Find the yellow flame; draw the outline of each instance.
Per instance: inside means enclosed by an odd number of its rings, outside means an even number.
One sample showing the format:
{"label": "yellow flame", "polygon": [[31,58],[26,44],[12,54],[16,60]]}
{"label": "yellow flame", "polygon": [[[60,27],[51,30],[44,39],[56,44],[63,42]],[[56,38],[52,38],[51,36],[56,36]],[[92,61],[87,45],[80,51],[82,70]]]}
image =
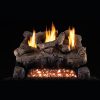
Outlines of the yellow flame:
{"label": "yellow flame", "polygon": [[37,48],[36,41],[36,34],[34,30],[33,33],[32,38],[31,36],[29,42],[28,40],[28,45],[34,48]]}
{"label": "yellow flame", "polygon": [[69,47],[68,45],[69,50],[76,48],[75,47],[75,29],[73,28],[71,29],[69,29],[69,37],[68,35],[69,43]]}
{"label": "yellow flame", "polygon": [[56,30],[54,24],[52,24],[52,26],[51,31],[46,29],[46,33],[45,31],[46,35],[45,43],[46,42],[54,41],[56,38]]}

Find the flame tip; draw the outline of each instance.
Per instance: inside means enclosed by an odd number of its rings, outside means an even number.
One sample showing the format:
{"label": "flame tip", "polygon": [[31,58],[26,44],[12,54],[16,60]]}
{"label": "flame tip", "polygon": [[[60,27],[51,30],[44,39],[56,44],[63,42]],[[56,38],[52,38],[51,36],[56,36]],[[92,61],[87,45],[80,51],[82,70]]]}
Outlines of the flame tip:
{"label": "flame tip", "polygon": [[54,41],[56,38],[56,29],[53,23],[52,24],[51,30],[49,29],[48,31],[47,28],[45,33],[46,35],[45,43],[46,42]]}

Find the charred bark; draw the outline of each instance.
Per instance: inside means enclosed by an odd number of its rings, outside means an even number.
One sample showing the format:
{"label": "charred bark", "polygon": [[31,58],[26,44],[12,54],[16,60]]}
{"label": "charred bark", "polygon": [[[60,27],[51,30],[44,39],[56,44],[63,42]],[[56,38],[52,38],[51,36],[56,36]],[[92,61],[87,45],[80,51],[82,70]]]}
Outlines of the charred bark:
{"label": "charred bark", "polygon": [[34,65],[39,66],[49,66],[47,67],[52,66],[56,66],[54,67],[58,66],[56,67],[61,66],[69,66],[74,67],[72,66],[76,67],[80,67],[78,66],[86,64],[87,60],[87,55],[86,57],[85,49],[83,48],[81,48],[77,51],[73,50],[72,52],[65,54],[56,50],[55,52],[53,48],[49,48],[49,49],[42,51],[38,53],[34,53],[28,54],[28,53],[23,55],[19,57],[19,56],[16,57],[16,61],[25,64],[23,65],[27,65],[31,63],[33,64],[33,66],[34,68]]}
{"label": "charred bark", "polygon": [[[60,33],[56,39],[56,40],[49,42],[44,43],[45,41],[45,32],[40,32],[36,33],[36,38],[37,48],[33,48],[29,46],[28,45],[28,41],[32,35],[32,33],[28,31],[26,31],[23,33],[24,39],[20,45],[15,51],[14,49],[14,54],[16,57],[16,62],[18,62],[22,64],[23,66],[24,67],[18,66],[15,67],[13,77],[16,78],[21,77],[21,78],[25,77],[25,72],[28,71],[24,69],[37,68],[45,68],[43,67],[52,68],[78,68],[82,65],[86,64],[87,63],[87,59],[86,48],[84,47],[82,47],[82,42],[81,44],[82,38],[80,35],[75,35],[75,49],[69,50],[68,46],[69,44],[68,38],[69,32],[69,30],[67,30],[61,33]],[[81,71],[85,72],[83,71],[85,70],[78,69],[79,77],[81,77]],[[89,77],[89,74],[88,75]]]}
{"label": "charred bark", "polygon": [[21,79],[25,78],[25,75],[26,73],[23,67],[17,66],[15,66],[13,76],[13,78],[17,79]]}

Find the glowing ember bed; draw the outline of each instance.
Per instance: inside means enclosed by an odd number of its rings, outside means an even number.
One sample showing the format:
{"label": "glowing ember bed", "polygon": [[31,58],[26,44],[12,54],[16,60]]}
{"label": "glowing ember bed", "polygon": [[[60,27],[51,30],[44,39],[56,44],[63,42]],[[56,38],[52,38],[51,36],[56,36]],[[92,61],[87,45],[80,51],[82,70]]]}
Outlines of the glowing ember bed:
{"label": "glowing ember bed", "polygon": [[13,75],[13,78],[26,78],[24,77],[33,78],[72,78],[89,78],[90,76],[90,72],[88,68],[87,66],[86,68],[87,60],[86,48],[82,46],[81,42],[82,38],[80,35],[75,34],[75,29],[70,29],[60,33],[59,35],[55,28],[53,24],[50,32],[50,30],[46,30],[45,32],[41,32],[35,33],[35,31],[33,31],[33,35],[31,32],[27,31],[25,31],[23,35],[24,35],[25,38],[24,39],[20,45],[15,51],[14,49],[14,54],[16,57],[16,64]]}

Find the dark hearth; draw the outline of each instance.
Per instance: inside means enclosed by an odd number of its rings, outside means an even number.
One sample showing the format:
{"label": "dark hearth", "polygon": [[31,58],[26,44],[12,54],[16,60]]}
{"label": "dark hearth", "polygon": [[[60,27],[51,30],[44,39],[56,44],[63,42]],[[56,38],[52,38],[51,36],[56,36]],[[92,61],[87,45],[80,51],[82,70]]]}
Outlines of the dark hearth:
{"label": "dark hearth", "polygon": [[[90,72],[88,68],[87,66],[86,68],[87,60],[86,48],[82,46],[81,40],[82,42],[82,37],[79,35],[75,34],[75,30],[74,29],[70,29],[58,34],[58,32],[56,31],[54,32],[55,34],[55,39],[54,39],[50,41],[46,40],[46,39],[50,39],[50,37],[48,38],[47,35],[54,35],[52,32],[53,30],[51,32],[46,30],[46,32],[39,32],[35,34],[35,32],[32,33],[28,31],[26,31],[23,33],[24,39],[20,45],[15,51],[14,49],[14,54],[16,57],[16,64],[13,75],[13,78],[27,78],[25,77],[32,78],[82,78],[82,79],[91,77],[90,76]],[[33,46],[29,43],[32,43],[33,41]],[[54,28],[53,26],[52,29]],[[75,40],[70,40],[73,39]]]}

